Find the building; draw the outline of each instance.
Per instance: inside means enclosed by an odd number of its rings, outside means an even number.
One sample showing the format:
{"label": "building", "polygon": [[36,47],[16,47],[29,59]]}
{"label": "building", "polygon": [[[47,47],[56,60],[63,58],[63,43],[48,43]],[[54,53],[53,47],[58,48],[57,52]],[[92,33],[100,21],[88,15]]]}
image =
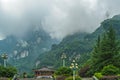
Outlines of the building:
{"label": "building", "polygon": [[34,70],[35,76],[37,78],[52,78],[53,73],[54,75],[54,70],[53,70],[46,68],[40,68],[42,69],[38,69]]}

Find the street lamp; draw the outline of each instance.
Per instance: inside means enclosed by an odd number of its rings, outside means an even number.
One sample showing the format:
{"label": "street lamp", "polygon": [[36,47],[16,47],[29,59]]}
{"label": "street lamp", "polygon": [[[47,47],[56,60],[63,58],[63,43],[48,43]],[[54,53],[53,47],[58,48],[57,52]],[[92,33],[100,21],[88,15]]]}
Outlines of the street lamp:
{"label": "street lamp", "polygon": [[65,59],[67,58],[65,53],[63,53],[61,57],[61,58],[63,61],[63,67],[65,67]]}
{"label": "street lamp", "polygon": [[73,71],[73,80],[75,80],[76,73],[76,69],[78,69],[78,64],[74,61],[76,60],[73,60],[70,67]]}
{"label": "street lamp", "polygon": [[6,54],[2,54],[1,56],[4,60],[4,67],[6,67],[7,59],[8,59],[8,55]]}

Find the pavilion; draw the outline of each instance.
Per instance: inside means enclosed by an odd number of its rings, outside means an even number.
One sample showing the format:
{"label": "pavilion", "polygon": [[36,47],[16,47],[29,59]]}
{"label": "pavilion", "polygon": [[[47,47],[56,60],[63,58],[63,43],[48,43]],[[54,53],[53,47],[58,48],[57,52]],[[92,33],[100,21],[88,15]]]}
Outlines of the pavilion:
{"label": "pavilion", "polygon": [[34,70],[35,76],[37,78],[52,78],[53,74],[54,74],[54,70],[53,70],[46,68],[40,68],[42,69],[38,69]]}

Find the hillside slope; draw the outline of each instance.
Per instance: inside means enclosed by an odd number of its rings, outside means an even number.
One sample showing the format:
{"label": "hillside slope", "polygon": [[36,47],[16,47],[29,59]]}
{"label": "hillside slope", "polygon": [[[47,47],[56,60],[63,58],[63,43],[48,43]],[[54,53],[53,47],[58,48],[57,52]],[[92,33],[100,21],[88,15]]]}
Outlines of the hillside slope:
{"label": "hillside slope", "polygon": [[67,56],[66,62],[67,66],[69,66],[72,60],[72,59],[76,59],[76,60],[80,65],[82,64],[90,58],[90,54],[92,50],[98,36],[98,35],[102,35],[110,26],[114,26],[113,27],[116,31],[116,33],[118,37],[119,40],[120,38],[120,15],[117,15],[112,18],[105,20],[102,22],[100,27],[96,29],[93,33],[89,34],[90,33],[77,33],[73,35],[68,36],[62,40],[63,41],[59,43],[61,44],[55,45],[57,44],[52,45],[52,49],[43,55],[40,55],[38,59],[35,61],[38,62],[38,61],[42,63],[39,64],[39,67],[44,66],[51,66],[55,68],[60,67],[58,66],[62,65],[62,62],[61,57],[62,53],[65,53]]}

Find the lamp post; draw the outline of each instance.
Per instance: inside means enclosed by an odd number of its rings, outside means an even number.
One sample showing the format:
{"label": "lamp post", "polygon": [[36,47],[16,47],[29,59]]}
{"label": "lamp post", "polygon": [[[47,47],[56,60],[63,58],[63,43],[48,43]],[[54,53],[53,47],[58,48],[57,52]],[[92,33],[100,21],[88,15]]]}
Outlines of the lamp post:
{"label": "lamp post", "polygon": [[7,54],[2,54],[2,56],[1,56],[4,60],[4,67],[6,67],[8,56]]}
{"label": "lamp post", "polygon": [[63,67],[65,67],[65,59],[67,58],[65,53],[63,53],[61,57],[61,58],[63,61]]}
{"label": "lamp post", "polygon": [[76,69],[78,69],[78,64],[74,61],[76,60],[73,60],[70,67],[73,71],[73,80],[75,80],[76,73]]}

